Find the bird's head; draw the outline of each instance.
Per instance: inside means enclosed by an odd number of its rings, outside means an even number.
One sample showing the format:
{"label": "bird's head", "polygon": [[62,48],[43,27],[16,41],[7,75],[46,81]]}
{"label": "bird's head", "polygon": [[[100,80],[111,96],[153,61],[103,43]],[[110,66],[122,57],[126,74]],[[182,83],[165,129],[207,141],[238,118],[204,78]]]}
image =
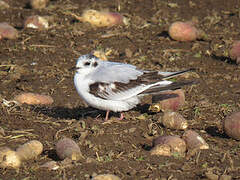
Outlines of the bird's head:
{"label": "bird's head", "polygon": [[75,69],[76,73],[83,75],[87,75],[88,74],[95,70],[98,67],[99,63],[99,59],[95,56],[91,54],[85,54],[87,55],[83,55],[78,58],[77,63]]}

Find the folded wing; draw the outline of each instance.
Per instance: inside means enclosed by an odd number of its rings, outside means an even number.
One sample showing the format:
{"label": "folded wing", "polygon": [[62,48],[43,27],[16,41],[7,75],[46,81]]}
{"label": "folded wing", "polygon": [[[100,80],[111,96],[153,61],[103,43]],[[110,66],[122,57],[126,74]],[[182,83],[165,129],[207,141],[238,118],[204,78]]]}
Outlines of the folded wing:
{"label": "folded wing", "polygon": [[[112,73],[112,78],[107,78],[108,77],[103,78],[103,75],[97,82],[95,78],[94,81],[96,82],[90,85],[90,93],[95,95],[104,99],[117,100],[122,100],[130,98],[134,96],[140,95],[153,94],[157,94],[163,91],[177,89],[184,85],[188,85],[194,83],[191,81],[179,82],[175,82],[164,80],[179,75],[189,71],[189,70],[182,71],[170,73],[166,72],[164,74],[157,71],[140,71],[139,75],[133,72],[138,70],[133,68],[132,74],[128,75],[118,76],[117,73],[114,76]],[[132,70],[132,66],[128,67]],[[104,73],[105,77],[108,73]],[[120,64],[117,69],[122,65]],[[118,69],[117,72],[121,72]],[[99,75],[100,77],[100,72]]]}

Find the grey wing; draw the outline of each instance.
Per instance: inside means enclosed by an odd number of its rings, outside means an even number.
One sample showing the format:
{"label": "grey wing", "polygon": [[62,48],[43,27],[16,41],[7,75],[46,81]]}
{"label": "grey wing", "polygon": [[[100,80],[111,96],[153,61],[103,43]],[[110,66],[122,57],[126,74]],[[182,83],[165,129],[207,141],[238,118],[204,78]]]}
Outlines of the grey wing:
{"label": "grey wing", "polygon": [[128,64],[118,63],[114,62],[102,61],[101,62],[94,72],[90,74],[89,78],[96,82],[102,82],[107,83],[116,82],[127,83],[131,80],[134,80],[138,78],[138,76],[142,75],[144,72],[140,70],[138,70],[135,66]]}

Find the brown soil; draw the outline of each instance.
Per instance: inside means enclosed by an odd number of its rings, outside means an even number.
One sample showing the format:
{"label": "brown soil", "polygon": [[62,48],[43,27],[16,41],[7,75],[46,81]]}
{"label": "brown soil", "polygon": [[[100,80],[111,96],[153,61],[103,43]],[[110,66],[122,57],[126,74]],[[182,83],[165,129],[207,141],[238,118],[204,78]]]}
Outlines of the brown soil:
{"label": "brown soil", "polygon": [[[228,57],[227,52],[232,41],[239,39],[240,16],[239,12],[240,5],[236,0],[180,1],[145,0],[115,1],[52,0],[44,10],[35,10],[28,7],[27,0],[17,1],[6,0],[11,7],[0,11],[0,22],[8,22],[19,30],[20,36],[15,40],[0,40],[0,47],[0,126],[5,130],[5,135],[0,135],[0,146],[7,146],[14,149],[25,142],[34,139],[41,141],[44,145],[44,151],[37,159],[24,162],[19,170],[7,169],[0,169],[0,179],[89,179],[95,174],[112,173],[123,179],[207,179],[206,174],[219,175],[229,175],[234,179],[240,179],[240,149],[239,142],[226,136],[222,129],[222,120],[228,115],[240,109],[240,67]],[[111,120],[103,124],[101,120],[105,113],[86,106],[78,96],[73,83],[73,74],[70,70],[75,64],[77,59],[80,55],[89,53],[96,49],[111,50],[108,60],[130,63],[145,69],[174,71],[193,68],[197,71],[182,78],[197,79],[199,84],[184,88],[186,97],[186,105],[178,111],[189,121],[189,128],[196,131],[209,143],[210,149],[201,151],[189,158],[176,156],[171,157],[151,156],[149,150],[152,144],[152,138],[162,135],[182,135],[185,131],[165,129],[157,121],[163,113],[150,113],[145,105],[125,113],[126,119],[120,121],[114,120],[119,114],[111,114]],[[88,24],[77,21],[73,16],[67,14],[67,11],[80,15],[83,10],[89,8],[100,10],[105,9],[114,12],[118,11],[120,6],[121,13],[130,19],[130,25],[107,28],[94,28]],[[59,163],[54,150],[57,140],[64,136],[74,139],[79,145],[85,159],[65,165],[54,171],[38,168],[47,161],[55,160]],[[171,39],[167,33],[168,28],[171,23],[178,20],[187,21],[193,19],[198,21],[198,26],[207,33],[209,39],[192,42],[178,42]],[[31,92],[50,95],[54,98],[54,103],[49,106],[12,105],[8,107],[3,100],[12,100],[14,96],[22,92]],[[42,31],[21,28],[25,18],[35,14],[55,17],[50,28]],[[102,113],[100,120],[94,119]],[[137,118],[144,113],[145,118]]]}

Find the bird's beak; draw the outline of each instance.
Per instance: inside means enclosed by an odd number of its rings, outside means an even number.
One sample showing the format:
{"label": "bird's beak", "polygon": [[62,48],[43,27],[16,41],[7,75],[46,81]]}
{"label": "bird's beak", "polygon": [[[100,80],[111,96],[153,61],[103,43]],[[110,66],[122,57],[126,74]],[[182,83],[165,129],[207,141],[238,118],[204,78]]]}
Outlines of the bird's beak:
{"label": "bird's beak", "polygon": [[73,67],[69,69],[69,71],[74,72],[78,70],[79,69],[81,68],[78,67]]}

